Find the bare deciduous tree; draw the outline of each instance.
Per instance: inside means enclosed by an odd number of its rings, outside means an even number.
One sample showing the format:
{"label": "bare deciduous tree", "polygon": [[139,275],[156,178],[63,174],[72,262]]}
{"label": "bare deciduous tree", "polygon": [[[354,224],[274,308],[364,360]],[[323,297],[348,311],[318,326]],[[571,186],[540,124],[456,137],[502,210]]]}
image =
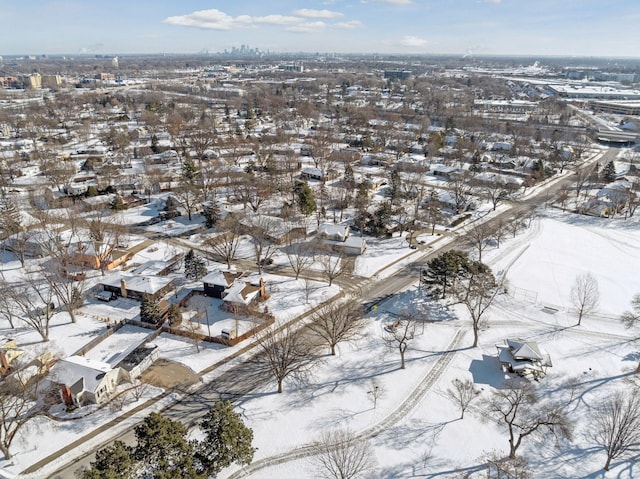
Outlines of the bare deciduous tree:
{"label": "bare deciduous tree", "polygon": [[15,366],[15,371],[4,376],[0,377],[0,450],[8,461],[11,457],[10,447],[17,433],[35,416],[44,411],[44,402],[38,399],[46,392],[45,384],[39,375],[30,376],[27,371],[19,366]]}
{"label": "bare deciduous tree", "polygon": [[533,477],[530,471],[528,463],[526,459],[520,456],[513,458],[508,458],[502,457],[498,452],[493,452],[486,457],[487,473],[487,479],[532,479]]}
{"label": "bare deciduous tree", "polygon": [[593,414],[594,426],[594,433],[597,443],[605,450],[607,457],[604,469],[608,471],[612,460],[622,457],[631,449],[640,445],[640,391],[635,390],[622,393],[621,392],[607,398],[603,404],[596,408]]}
{"label": "bare deciduous tree", "polygon": [[273,256],[277,249],[277,245],[273,241],[278,229],[278,225],[274,219],[270,217],[261,215],[246,217],[246,225],[249,229],[248,233],[251,237],[254,255],[258,269],[259,274],[262,274],[263,267],[266,261]]}
{"label": "bare deciduous tree", "polygon": [[286,252],[288,261],[295,274],[295,280],[299,279],[300,273],[310,268],[310,267],[314,262],[314,258],[313,249],[309,243],[303,242],[298,242],[288,245]]}
{"label": "bare deciduous tree", "polygon": [[308,327],[328,345],[331,351],[331,355],[335,355],[335,347],[339,342],[356,340],[361,337],[364,324],[364,318],[362,309],[357,303],[345,303],[339,304],[333,303],[315,312],[312,316]]}
{"label": "bare deciduous tree", "polygon": [[257,360],[263,363],[266,368],[277,381],[277,393],[283,393],[283,380],[290,376],[295,375],[302,377],[307,373],[315,357],[315,345],[311,344],[299,330],[295,330],[292,326],[288,325],[276,333],[265,333],[257,337],[262,354],[258,354]]}
{"label": "bare deciduous tree", "polygon": [[478,343],[480,329],[486,312],[493,302],[500,289],[500,285],[496,280],[489,267],[478,261],[470,263],[466,275],[458,281],[455,291],[458,299],[467,309],[471,317],[474,336],[473,347],[477,347]]}
{"label": "bare deciduous tree", "polygon": [[[635,327],[640,321],[640,293],[633,296],[631,304],[632,304],[632,311],[625,311],[620,318],[627,328]],[[640,372],[640,361],[637,367],[635,372]]]}
{"label": "bare deciduous tree", "polygon": [[222,233],[206,241],[206,245],[212,252],[216,256],[226,262],[228,268],[231,268],[231,262],[235,259],[241,238],[239,221],[236,217],[229,215],[216,224],[216,229]]}
{"label": "bare deciduous tree", "polygon": [[514,460],[517,451],[525,438],[533,434],[545,432],[552,434],[558,438],[571,439],[572,425],[565,414],[564,405],[547,402],[540,402],[530,384],[526,383],[519,385],[512,381],[506,388],[496,390],[493,394],[488,407],[489,416],[504,424],[508,430],[510,451],[509,458]]}
{"label": "bare deciduous tree", "polygon": [[476,389],[472,380],[461,380],[456,378],[452,382],[451,387],[446,390],[446,396],[460,408],[461,414],[460,419],[464,419],[464,414],[470,405],[472,401],[478,397],[480,391]]}
{"label": "bare deciduous tree", "polygon": [[488,247],[488,242],[494,235],[494,228],[487,223],[480,223],[467,232],[468,243],[478,252],[478,260],[482,262],[482,252]]}
{"label": "bare deciduous tree", "polygon": [[577,275],[570,294],[571,301],[574,307],[574,313],[578,319],[579,326],[584,315],[587,315],[596,311],[599,303],[599,293],[598,282],[594,275],[590,273],[582,273]]}
{"label": "bare deciduous tree", "polygon": [[416,338],[419,334],[417,330],[417,324],[418,318],[413,314],[406,312],[401,312],[398,319],[384,328],[383,338],[389,347],[399,351],[401,360],[401,369],[405,369],[405,354],[412,340]]}
{"label": "bare deciduous tree", "polygon": [[11,291],[6,293],[13,298],[16,308],[20,313],[22,320],[30,327],[38,332],[44,342],[49,341],[49,329],[51,320],[54,314],[53,293],[44,283],[39,274],[29,272],[26,277],[25,285],[11,285]]}
{"label": "bare deciduous tree", "polygon": [[338,429],[323,433],[319,441],[314,443],[311,450],[314,454],[313,460],[320,476],[327,479],[354,479],[370,477],[375,469],[376,462],[372,447],[368,441],[357,437],[354,433],[347,430]]}
{"label": "bare deciduous tree", "polygon": [[334,280],[344,274],[347,270],[347,262],[344,254],[329,253],[322,251],[319,260],[322,268],[322,272],[329,282],[329,286],[331,286]]}
{"label": "bare deciduous tree", "polygon": [[10,326],[13,330],[16,326],[14,321],[19,318],[18,312],[15,308],[15,302],[12,297],[13,289],[10,284],[5,281],[4,279],[0,278],[0,291],[3,291],[0,295],[0,316],[5,318],[9,323]]}

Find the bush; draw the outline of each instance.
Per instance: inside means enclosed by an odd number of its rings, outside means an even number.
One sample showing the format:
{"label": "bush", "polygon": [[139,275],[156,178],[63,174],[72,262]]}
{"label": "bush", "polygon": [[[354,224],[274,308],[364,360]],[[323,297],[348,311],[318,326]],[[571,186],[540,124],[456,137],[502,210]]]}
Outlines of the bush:
{"label": "bush", "polygon": [[454,227],[457,226],[470,218],[471,218],[471,214],[466,214],[462,216],[453,221],[450,225],[450,227]]}

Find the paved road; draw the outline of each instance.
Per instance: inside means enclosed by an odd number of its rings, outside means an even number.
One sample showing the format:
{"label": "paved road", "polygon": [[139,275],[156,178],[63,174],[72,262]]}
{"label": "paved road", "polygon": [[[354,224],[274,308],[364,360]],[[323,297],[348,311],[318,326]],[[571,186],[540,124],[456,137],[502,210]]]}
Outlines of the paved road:
{"label": "paved road", "polygon": [[[209,383],[205,384],[196,393],[184,395],[183,399],[167,407],[162,413],[168,417],[178,420],[190,425],[196,423],[212,405],[216,401],[229,399],[240,407],[257,387],[273,380],[258,360],[247,360],[234,367]],[[371,306],[414,284],[418,281],[421,270],[431,257],[449,249],[463,247],[465,237],[461,234],[436,249],[424,249],[417,253],[413,262],[392,275],[381,280],[367,282],[357,290],[350,288],[353,293],[358,292],[363,304]],[[573,182],[573,176],[569,175],[565,179],[554,182],[534,196],[513,204],[511,208],[487,220],[493,222],[510,217],[517,213],[526,211],[545,202],[547,198],[553,198],[564,184]],[[95,454],[91,453],[55,473],[51,477],[66,479],[77,477],[74,473],[83,467],[87,467]],[[609,149],[598,161],[602,165],[616,157],[618,149]],[[123,434],[110,440],[119,439],[131,444],[135,443],[133,432],[129,430]],[[291,452],[273,460],[285,462],[294,458],[296,453]],[[340,278],[336,281],[345,285],[354,280],[348,276]],[[265,462],[264,467],[270,465]]]}

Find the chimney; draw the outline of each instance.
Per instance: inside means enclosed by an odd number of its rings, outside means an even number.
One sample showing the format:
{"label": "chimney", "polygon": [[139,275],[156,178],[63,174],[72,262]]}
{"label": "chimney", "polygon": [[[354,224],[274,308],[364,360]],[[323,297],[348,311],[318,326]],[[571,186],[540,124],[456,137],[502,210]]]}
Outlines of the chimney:
{"label": "chimney", "polygon": [[260,292],[259,296],[261,300],[265,300],[269,298],[269,296],[266,292],[265,287],[265,283],[263,279],[261,277],[260,279],[259,285],[260,287]]}
{"label": "chimney", "polygon": [[121,291],[121,295],[123,298],[127,298],[127,294],[126,283],[125,279],[121,279],[121,285],[120,287]]}

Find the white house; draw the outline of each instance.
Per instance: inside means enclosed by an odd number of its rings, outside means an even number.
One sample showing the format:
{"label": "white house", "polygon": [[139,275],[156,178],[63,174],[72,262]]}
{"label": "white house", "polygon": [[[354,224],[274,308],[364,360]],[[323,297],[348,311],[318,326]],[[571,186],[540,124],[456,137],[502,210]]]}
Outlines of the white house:
{"label": "white house", "polygon": [[60,386],[62,400],[69,406],[80,406],[91,403],[102,404],[108,401],[112,396],[118,384],[124,380],[129,380],[128,373],[121,368],[113,368],[107,363],[79,356],[71,356],[56,362],[51,371],[52,381]]}
{"label": "white house", "polygon": [[358,255],[363,254],[366,249],[366,240],[361,237],[350,236],[349,225],[340,225],[327,223],[319,224],[318,232],[316,236],[317,241],[335,251],[349,255]]}

